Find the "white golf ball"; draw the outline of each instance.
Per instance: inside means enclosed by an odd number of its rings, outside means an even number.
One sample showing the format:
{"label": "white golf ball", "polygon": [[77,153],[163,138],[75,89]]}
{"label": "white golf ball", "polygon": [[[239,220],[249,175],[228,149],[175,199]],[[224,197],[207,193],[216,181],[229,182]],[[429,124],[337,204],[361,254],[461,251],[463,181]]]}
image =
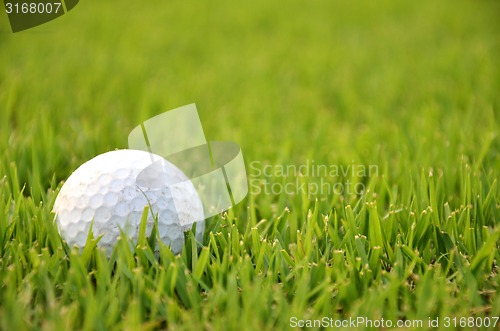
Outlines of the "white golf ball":
{"label": "white golf ball", "polygon": [[120,234],[120,229],[130,237],[133,242],[137,242],[142,215],[145,207],[149,206],[146,232],[150,234],[154,225],[154,220],[157,215],[159,237],[166,245],[170,245],[172,252],[180,253],[184,242],[184,232],[190,229],[193,223],[197,222],[196,229],[196,239],[201,242],[204,229],[204,216],[202,203],[193,185],[182,171],[158,155],[138,150],[116,150],[99,155],[80,166],[65,182],[56,199],[53,209],[56,215],[56,222],[62,236],[71,247],[75,245],[81,248],[85,245],[91,223],[94,237],[103,236],[98,244],[110,253]]}

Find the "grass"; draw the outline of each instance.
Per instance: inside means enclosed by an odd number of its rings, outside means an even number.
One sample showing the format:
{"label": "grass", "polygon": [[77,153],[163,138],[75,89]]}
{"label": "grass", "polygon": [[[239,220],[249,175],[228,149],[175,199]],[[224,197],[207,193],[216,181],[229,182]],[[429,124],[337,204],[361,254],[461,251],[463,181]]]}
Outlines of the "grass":
{"label": "grass", "polygon": [[[166,3],[110,2],[84,1],[65,16],[34,29],[11,35],[4,14],[0,14],[0,325],[0,330],[109,329],[289,329],[291,319],[352,318],[363,316],[373,320],[423,320],[425,330],[429,319],[439,318],[443,330],[445,317],[459,318],[499,316],[500,174],[499,141],[500,77],[497,56],[500,50],[497,17],[499,6],[495,1],[422,2],[384,1],[373,3],[333,1],[271,3],[259,0],[245,6],[231,2],[192,4],[176,0]],[[59,236],[50,210],[63,181],[81,164],[99,153],[126,146],[128,134],[139,122],[167,110],[196,101],[208,139],[237,141],[244,152],[252,193],[235,208],[208,221],[203,243],[196,243],[189,232],[183,252],[176,257],[160,243],[160,258],[154,258],[148,238],[143,237],[132,253],[125,241],[118,242],[111,259],[97,249],[92,237],[82,254],[66,245]],[[317,165],[377,165],[378,172],[369,176],[346,175],[332,176],[268,176],[260,172],[264,166],[299,166],[312,161]],[[255,187],[290,184],[308,185],[325,183],[360,183],[367,189],[361,194],[322,194],[297,190],[295,194],[256,192]]]}

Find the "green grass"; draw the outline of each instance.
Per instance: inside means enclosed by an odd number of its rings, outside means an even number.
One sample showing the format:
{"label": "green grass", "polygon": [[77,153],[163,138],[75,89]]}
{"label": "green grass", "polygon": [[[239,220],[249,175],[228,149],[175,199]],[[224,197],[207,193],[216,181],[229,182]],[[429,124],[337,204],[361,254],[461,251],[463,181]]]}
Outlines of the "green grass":
{"label": "green grass", "polygon": [[[375,320],[423,320],[425,329],[429,318],[499,316],[500,204],[500,95],[498,2],[492,1],[390,1],[372,2],[325,1],[276,3],[260,0],[245,5],[229,1],[192,4],[177,0],[166,2],[84,1],[62,18],[28,31],[11,35],[3,13],[0,23],[0,330],[128,329],[289,329],[291,316],[303,319],[366,317]],[[250,164],[299,166],[313,160],[318,165],[377,165],[379,174],[368,176],[300,176],[300,184],[361,182],[368,189],[362,194],[251,194],[235,208],[208,221],[203,243],[196,243],[189,233],[183,253],[177,257],[160,244],[160,258],[154,258],[148,238],[143,237],[132,253],[126,241],[120,241],[109,260],[90,239],[82,254],[61,241],[50,210],[63,181],[81,164],[101,152],[126,147],[128,134],[139,122],[167,110],[196,101],[208,139],[235,141],[241,145],[251,183],[295,183],[296,177],[262,176]]]}

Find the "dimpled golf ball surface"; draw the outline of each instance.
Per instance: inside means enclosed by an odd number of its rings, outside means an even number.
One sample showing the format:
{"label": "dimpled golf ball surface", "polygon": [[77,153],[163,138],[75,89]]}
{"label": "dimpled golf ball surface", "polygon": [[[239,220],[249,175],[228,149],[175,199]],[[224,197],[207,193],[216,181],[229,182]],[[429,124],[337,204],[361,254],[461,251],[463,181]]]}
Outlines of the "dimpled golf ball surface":
{"label": "dimpled golf ball surface", "polygon": [[159,156],[148,152],[135,150],[118,150],[102,154],[81,165],[65,182],[56,199],[53,209],[56,215],[56,222],[62,236],[70,246],[76,245],[82,248],[86,242],[91,223],[94,237],[103,235],[97,246],[103,247],[110,253],[120,234],[120,228],[136,244],[142,215],[145,207],[149,205],[146,233],[150,234],[154,224],[154,215],[158,217],[158,231],[161,241],[170,247],[175,254],[182,250],[184,239],[184,232],[190,229],[193,223],[197,221],[196,230],[196,239],[201,242],[204,228],[202,203],[194,187],[181,170]]}

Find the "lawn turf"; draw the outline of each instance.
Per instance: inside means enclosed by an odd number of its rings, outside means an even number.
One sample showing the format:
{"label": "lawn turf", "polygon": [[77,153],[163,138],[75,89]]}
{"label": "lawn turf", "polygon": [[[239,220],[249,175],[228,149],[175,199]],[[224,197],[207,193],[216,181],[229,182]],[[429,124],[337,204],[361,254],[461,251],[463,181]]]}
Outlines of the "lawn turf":
{"label": "lawn turf", "polygon": [[[291,328],[291,319],[349,319],[363,316],[372,320],[423,320],[425,330],[429,319],[439,318],[443,330],[445,317],[467,318],[500,316],[499,276],[500,204],[500,140],[499,3],[494,1],[311,1],[273,2],[258,0],[246,4],[227,1],[196,3],[177,0],[167,2],[105,1],[86,0],[58,20],[14,35],[8,29],[5,12],[0,14],[0,330],[62,330],[151,329],[266,330]],[[132,253],[125,242],[120,242],[110,260],[89,242],[82,255],[61,242],[50,210],[63,181],[82,163],[100,153],[127,146],[127,135],[139,122],[173,108],[196,101],[208,140],[233,140],[242,146],[252,191],[242,204],[208,221],[203,243],[197,245],[188,233],[184,253],[174,257],[164,245],[158,260],[152,254],[145,237]],[[318,176],[266,175],[260,170],[313,164],[345,167],[357,165],[376,166],[378,171],[362,177],[355,174]],[[366,188],[362,193],[313,192],[323,182],[326,188],[348,181]],[[287,182],[307,191],[279,192]],[[276,191],[264,192],[265,187],[274,187]]]}

